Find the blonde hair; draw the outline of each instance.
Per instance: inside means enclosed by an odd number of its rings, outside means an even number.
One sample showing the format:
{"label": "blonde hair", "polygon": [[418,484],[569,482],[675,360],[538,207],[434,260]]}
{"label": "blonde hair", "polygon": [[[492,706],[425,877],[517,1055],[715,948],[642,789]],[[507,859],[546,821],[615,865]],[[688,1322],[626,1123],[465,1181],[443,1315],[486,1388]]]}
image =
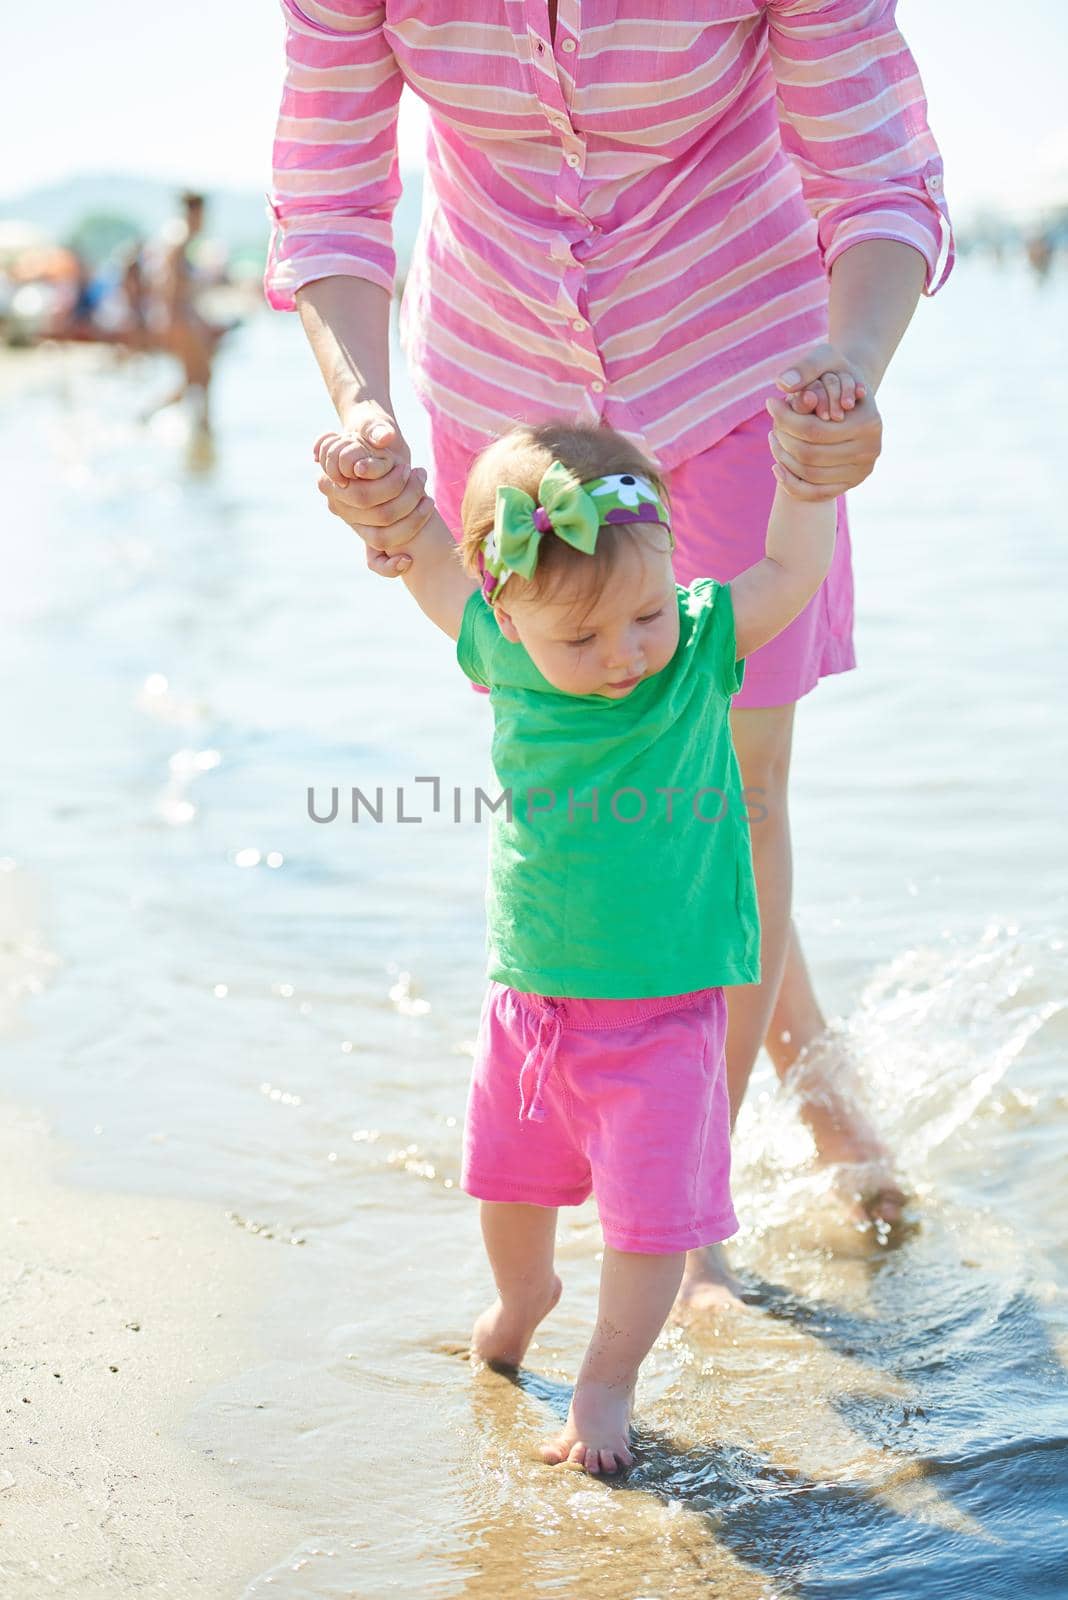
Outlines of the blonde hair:
{"label": "blonde hair", "polygon": [[[507,485],[524,491],[537,503],[541,478],[555,459],[571,470],[580,482],[618,474],[631,474],[648,479],[668,505],[667,486],[655,467],[633,443],[611,428],[577,425],[563,420],[531,425],[518,425],[479,452],[470,470],[462,503],[460,554],[465,573],[480,578],[479,558],[482,542],[494,526],[497,487]],[[508,579],[508,598],[546,600],[566,585],[578,604],[603,591],[622,552],[640,542],[658,540],[661,548],[667,548],[667,535],[662,526],[645,523],[602,523],[592,556],[576,550],[550,531],[542,536],[535,575],[529,580],[514,572]]]}

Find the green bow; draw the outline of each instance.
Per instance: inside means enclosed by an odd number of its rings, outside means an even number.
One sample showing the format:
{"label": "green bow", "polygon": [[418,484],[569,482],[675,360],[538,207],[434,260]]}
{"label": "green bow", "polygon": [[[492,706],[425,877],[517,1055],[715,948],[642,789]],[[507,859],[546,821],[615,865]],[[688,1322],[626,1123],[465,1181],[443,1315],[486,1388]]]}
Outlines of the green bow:
{"label": "green bow", "polygon": [[536,525],[535,515],[540,503],[555,533],[576,549],[588,554],[594,553],[601,515],[595,503],[571,471],[560,462],[554,460],[540,480],[537,502],[523,491],[511,486],[501,486],[497,489],[494,528],[496,555],[502,570],[516,571],[529,580],[536,570],[538,548],[544,532]]}
{"label": "green bow", "polygon": [[542,534],[550,530],[578,551],[593,555],[600,527],[607,522],[657,522],[666,528],[670,547],[674,547],[668,508],[648,479],[628,473],[592,479],[583,484],[565,464],[554,459],[540,480],[537,500],[513,486],[501,485],[496,490],[494,527],[484,540],[482,549],[483,593],[489,603],[513,571],[530,580],[535,573]]}

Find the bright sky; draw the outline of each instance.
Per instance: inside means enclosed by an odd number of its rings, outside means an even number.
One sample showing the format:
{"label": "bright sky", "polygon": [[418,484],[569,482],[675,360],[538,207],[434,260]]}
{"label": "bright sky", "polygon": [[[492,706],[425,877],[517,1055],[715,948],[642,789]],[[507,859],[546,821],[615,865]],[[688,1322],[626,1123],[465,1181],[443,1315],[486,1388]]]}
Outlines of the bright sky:
{"label": "bright sky", "polygon": [[[13,65],[0,100],[0,148],[8,158],[0,171],[0,197],[85,172],[122,172],[204,186],[266,188],[271,134],[280,81],[281,23],[269,0],[189,0],[167,7],[123,0],[52,0],[45,6],[17,6],[5,24],[5,58]],[[1053,201],[1068,202],[1068,5],[1065,0],[945,0],[899,0],[898,19],[918,60],[928,93],[931,123],[947,163],[947,195],[960,217],[988,201],[1015,212]],[[407,165],[422,162],[422,105],[408,94],[402,129],[402,158]]]}

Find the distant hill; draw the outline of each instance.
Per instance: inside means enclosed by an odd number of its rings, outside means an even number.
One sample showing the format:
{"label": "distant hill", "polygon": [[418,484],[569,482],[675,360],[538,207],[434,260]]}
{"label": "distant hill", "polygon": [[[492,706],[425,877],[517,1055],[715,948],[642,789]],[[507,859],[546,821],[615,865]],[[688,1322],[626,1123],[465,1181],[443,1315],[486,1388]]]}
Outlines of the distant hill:
{"label": "distant hill", "polygon": [[[155,233],[175,211],[176,186],[130,175],[88,174],[34,189],[0,202],[0,220],[20,220],[34,224],[59,243],[70,237],[88,215],[125,217],[147,236]],[[231,253],[246,257],[265,256],[269,226],[265,193],[221,189],[208,191],[209,208],[206,232],[227,245]],[[401,273],[406,269],[421,214],[422,174],[418,168],[403,172],[404,191],[395,216],[395,235]]]}

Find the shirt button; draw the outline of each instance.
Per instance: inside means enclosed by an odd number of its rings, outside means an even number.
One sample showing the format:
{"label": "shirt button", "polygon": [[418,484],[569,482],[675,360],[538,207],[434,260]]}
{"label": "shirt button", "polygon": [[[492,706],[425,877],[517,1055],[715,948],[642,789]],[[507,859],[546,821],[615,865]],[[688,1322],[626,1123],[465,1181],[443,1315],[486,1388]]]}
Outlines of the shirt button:
{"label": "shirt button", "polygon": [[574,40],[566,37],[562,42],[561,47],[563,51],[570,53],[576,49],[576,44]]}
{"label": "shirt button", "polygon": [[594,379],[591,384],[591,388],[594,392],[599,393],[603,392],[604,384],[601,380]]}
{"label": "shirt button", "polygon": [[584,331],[587,326],[586,320],[579,318],[577,318],[572,321],[572,328],[577,331]]}
{"label": "shirt button", "polygon": [[580,159],[579,154],[571,153],[566,156],[566,163],[572,167],[577,167],[580,163]]}

